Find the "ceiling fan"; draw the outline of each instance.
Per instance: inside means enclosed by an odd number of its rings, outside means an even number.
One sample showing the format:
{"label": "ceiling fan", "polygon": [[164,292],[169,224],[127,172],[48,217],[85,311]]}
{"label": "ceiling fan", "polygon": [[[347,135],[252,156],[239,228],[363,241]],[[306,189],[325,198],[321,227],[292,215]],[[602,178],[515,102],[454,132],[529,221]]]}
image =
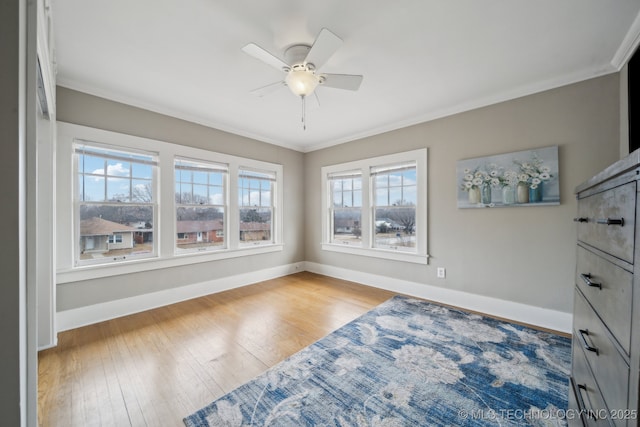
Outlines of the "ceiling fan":
{"label": "ceiling fan", "polygon": [[320,85],[328,87],[355,91],[358,90],[363,79],[362,75],[339,74],[319,73],[319,71],[344,41],[324,27],[319,33],[312,45],[302,44],[296,44],[289,47],[285,50],[283,60],[254,43],[250,43],[242,48],[244,52],[285,73],[285,79],[250,91],[259,96],[264,96],[284,86],[288,87],[294,95],[302,97],[302,117],[303,129],[306,129],[305,115],[306,99],[312,95],[317,102],[316,88]]}

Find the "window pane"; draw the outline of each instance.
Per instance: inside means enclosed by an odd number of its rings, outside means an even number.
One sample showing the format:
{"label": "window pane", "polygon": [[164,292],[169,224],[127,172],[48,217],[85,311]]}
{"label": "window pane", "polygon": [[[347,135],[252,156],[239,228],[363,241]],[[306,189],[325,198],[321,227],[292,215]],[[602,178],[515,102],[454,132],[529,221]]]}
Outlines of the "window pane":
{"label": "window pane", "polygon": [[416,212],[415,205],[410,206],[384,207],[375,209],[375,237],[374,246],[378,248],[394,249],[408,251],[415,251],[416,242],[415,229]]}
{"label": "window pane", "polygon": [[179,251],[203,251],[209,249],[219,249],[225,247],[224,232],[224,210],[220,208],[210,207],[177,207],[176,236],[176,246]]}
{"label": "window pane", "polygon": [[130,176],[130,165],[129,163],[108,159],[107,162],[107,176],[117,176],[126,177]]}
{"label": "window pane", "polygon": [[103,178],[88,176],[84,176],[80,176],[82,183],[81,188],[85,191],[81,194],[80,201],[105,201],[105,179]]}
{"label": "window pane", "polygon": [[223,205],[224,203],[224,194],[223,187],[221,186],[211,186],[209,189],[209,204],[214,205]]}
{"label": "window pane", "polygon": [[152,179],[152,165],[132,163],[132,177],[136,178],[151,179]]}
{"label": "window pane", "polygon": [[132,257],[153,255],[153,208],[149,206],[115,206],[93,204],[80,206],[80,235],[79,248],[80,252],[79,260],[124,260]]}
{"label": "window pane", "polygon": [[198,204],[206,204],[208,201],[207,187],[206,185],[194,184],[192,188],[193,188],[193,197],[191,201],[191,203]]}
{"label": "window pane", "polygon": [[246,244],[270,243],[273,241],[272,236],[272,209],[268,208],[258,208],[254,209],[250,208],[240,209],[240,242]]}
{"label": "window pane", "polygon": [[127,178],[118,178],[109,177],[107,180],[107,201],[130,202],[130,180]]}
{"label": "window pane", "polygon": [[361,209],[334,209],[332,221],[333,225],[331,240],[334,243],[339,243],[348,244],[356,246],[361,246]]}
{"label": "window pane", "polygon": [[153,200],[153,188],[151,180],[132,180],[132,201],[135,202],[151,203]]}
{"label": "window pane", "polygon": [[387,206],[388,204],[388,191],[385,187],[384,189],[376,189],[376,206]]}

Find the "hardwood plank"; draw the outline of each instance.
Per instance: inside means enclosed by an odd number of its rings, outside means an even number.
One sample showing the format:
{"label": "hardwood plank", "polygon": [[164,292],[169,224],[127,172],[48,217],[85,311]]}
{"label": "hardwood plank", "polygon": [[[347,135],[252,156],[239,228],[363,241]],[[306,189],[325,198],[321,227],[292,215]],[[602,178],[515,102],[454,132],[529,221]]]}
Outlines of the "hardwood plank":
{"label": "hardwood plank", "polygon": [[39,353],[39,372],[38,409],[40,426],[182,426],[182,418],[258,375],[277,363],[359,316],[394,295],[390,292],[312,273],[305,272],[207,296],[61,333],[56,347]]}

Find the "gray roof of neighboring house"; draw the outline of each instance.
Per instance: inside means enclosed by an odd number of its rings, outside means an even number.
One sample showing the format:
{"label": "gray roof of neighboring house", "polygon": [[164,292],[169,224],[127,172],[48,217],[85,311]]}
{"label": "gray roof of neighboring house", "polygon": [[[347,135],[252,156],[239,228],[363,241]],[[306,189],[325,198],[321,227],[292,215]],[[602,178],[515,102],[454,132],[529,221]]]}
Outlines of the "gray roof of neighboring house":
{"label": "gray roof of neighboring house", "polygon": [[136,228],[110,221],[98,217],[94,217],[80,221],[80,232],[81,236],[90,236],[111,235],[115,233],[130,232],[138,231]]}
{"label": "gray roof of neighboring house", "polygon": [[224,228],[223,220],[218,219],[216,220],[205,220],[201,221],[195,220],[189,220],[177,221],[177,233],[186,233],[199,232],[221,230]]}

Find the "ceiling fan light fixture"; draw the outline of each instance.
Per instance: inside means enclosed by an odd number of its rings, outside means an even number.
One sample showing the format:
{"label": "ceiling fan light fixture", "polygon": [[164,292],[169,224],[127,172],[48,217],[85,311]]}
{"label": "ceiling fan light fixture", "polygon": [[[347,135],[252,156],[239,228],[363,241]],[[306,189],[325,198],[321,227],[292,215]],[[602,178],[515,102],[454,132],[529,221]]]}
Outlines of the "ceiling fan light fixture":
{"label": "ceiling fan light fixture", "polygon": [[320,79],[312,71],[305,69],[297,69],[293,68],[288,74],[285,81],[290,90],[297,96],[305,97],[312,94],[320,82]]}

